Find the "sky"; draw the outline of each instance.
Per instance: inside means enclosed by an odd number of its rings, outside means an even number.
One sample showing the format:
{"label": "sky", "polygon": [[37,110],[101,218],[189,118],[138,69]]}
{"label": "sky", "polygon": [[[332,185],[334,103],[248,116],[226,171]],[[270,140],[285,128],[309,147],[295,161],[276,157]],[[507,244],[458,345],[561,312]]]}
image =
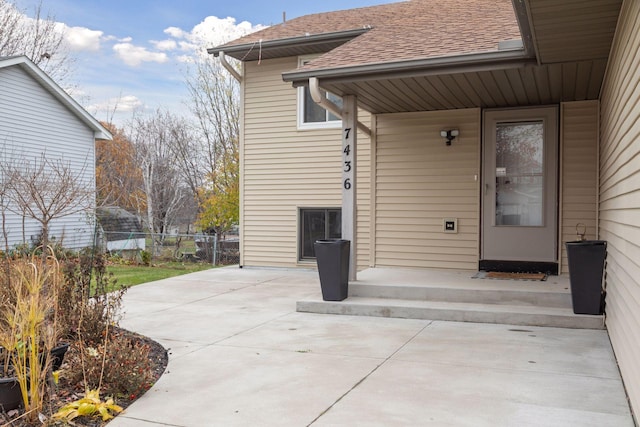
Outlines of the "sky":
{"label": "sky", "polygon": [[179,114],[188,114],[187,91],[184,81],[191,59],[196,55],[203,55],[205,47],[212,47],[270,25],[281,23],[285,11],[287,20],[307,14],[369,6],[392,2],[392,0],[196,0],[13,0],[17,7],[29,17],[34,16],[36,6],[42,2],[42,15],[51,15],[64,31],[71,54],[77,59],[70,82],[73,86],[65,87],[77,101],[99,120],[112,122],[123,128],[132,117],[135,110],[138,115],[164,108]]}

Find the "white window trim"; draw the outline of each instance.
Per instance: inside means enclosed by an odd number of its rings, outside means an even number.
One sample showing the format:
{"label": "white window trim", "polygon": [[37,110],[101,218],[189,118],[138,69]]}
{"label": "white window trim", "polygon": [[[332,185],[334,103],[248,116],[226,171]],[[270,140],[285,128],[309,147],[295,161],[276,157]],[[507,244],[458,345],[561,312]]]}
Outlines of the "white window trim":
{"label": "white window trim", "polygon": [[[340,119],[321,122],[304,122],[304,108],[305,92],[304,94],[305,87],[302,86],[297,88],[297,126],[298,130],[334,129],[341,128],[342,122]],[[298,68],[313,59],[320,55],[306,55],[298,57]],[[329,114],[328,110],[326,114]]]}

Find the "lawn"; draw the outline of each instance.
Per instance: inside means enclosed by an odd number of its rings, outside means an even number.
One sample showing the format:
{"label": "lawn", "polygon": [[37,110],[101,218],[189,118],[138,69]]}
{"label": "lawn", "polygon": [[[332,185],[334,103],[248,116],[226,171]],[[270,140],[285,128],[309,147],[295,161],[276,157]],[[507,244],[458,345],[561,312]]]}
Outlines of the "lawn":
{"label": "lawn", "polygon": [[117,279],[117,283],[126,286],[134,286],[139,284],[162,279],[181,275],[213,268],[211,264],[192,263],[166,262],[168,263],[155,264],[152,266],[126,265],[111,265],[107,267],[107,271],[113,275]]}

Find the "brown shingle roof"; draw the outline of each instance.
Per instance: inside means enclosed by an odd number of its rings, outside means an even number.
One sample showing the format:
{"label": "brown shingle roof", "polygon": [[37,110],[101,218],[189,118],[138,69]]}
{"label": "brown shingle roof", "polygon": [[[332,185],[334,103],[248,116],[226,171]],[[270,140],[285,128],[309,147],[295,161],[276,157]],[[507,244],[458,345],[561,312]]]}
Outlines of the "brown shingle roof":
{"label": "brown shingle roof", "polygon": [[497,52],[499,42],[521,38],[511,0],[412,0],[399,3],[303,16],[249,35],[217,48],[263,42],[367,28],[371,29],[305,65],[301,70],[336,68],[446,56],[455,56],[474,53]]}
{"label": "brown shingle roof", "polygon": [[399,3],[392,3],[383,5],[330,12],[307,15],[289,20],[281,24],[275,25],[232,41],[220,47],[236,46],[255,43],[259,41],[270,41],[320,34],[339,32],[370,27],[383,20],[392,18]]}

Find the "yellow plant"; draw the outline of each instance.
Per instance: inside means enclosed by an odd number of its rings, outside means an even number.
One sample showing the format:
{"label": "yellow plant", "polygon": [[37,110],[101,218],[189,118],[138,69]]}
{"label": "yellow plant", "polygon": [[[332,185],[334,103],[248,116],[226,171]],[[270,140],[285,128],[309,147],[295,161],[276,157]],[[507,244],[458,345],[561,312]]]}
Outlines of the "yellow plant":
{"label": "yellow plant", "polygon": [[35,419],[42,409],[47,385],[47,375],[51,358],[42,358],[42,354],[47,354],[56,342],[55,318],[50,318],[51,313],[55,313],[55,289],[55,281],[62,279],[56,262],[44,266],[35,258],[30,261],[20,260],[12,263],[9,268],[9,283],[12,294],[11,301],[3,304],[1,312],[2,327],[0,331],[0,344],[8,354],[10,363],[21,389],[25,412],[29,419]]}
{"label": "yellow plant", "polygon": [[117,413],[121,412],[123,408],[115,404],[112,397],[103,402],[100,398],[99,388],[92,390],[87,390],[85,397],[70,403],[61,408],[53,416],[54,419],[64,419],[70,421],[80,416],[89,416],[87,417],[101,416],[103,421],[113,418],[112,412]]}

